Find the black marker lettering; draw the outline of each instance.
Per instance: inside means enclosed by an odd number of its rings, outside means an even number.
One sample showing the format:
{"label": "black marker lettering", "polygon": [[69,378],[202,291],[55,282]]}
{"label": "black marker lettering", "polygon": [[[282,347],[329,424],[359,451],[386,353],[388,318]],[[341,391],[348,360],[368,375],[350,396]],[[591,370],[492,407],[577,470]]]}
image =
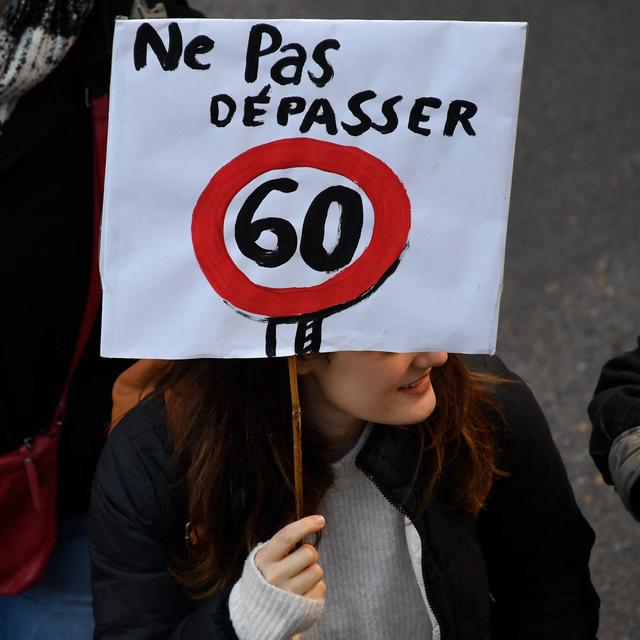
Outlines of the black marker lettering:
{"label": "black marker lettering", "polygon": [[[270,73],[272,79],[277,83],[281,85],[293,84],[298,85],[301,80],[303,71],[307,56],[305,49],[299,44],[294,43],[283,46],[280,50],[283,53],[291,50],[295,51],[295,55],[286,56],[276,62],[272,67]],[[291,76],[287,76],[282,72],[288,67],[293,67],[293,72]]]}
{"label": "black marker lettering", "polygon": [[321,67],[322,73],[319,77],[308,71],[308,76],[317,87],[323,87],[334,77],[334,71],[332,67],[328,62],[326,58],[326,52],[330,49],[336,50],[340,49],[340,43],[334,39],[326,39],[317,44],[313,51],[312,56],[313,60]]}
{"label": "black marker lettering", "polygon": [[[245,70],[245,82],[250,83],[255,82],[258,74],[259,58],[275,52],[280,48],[282,41],[282,36],[277,28],[268,24],[258,24],[251,28],[247,46]],[[262,48],[262,39],[263,35],[268,35],[271,40],[270,44]]]}
{"label": "black marker lettering", "polygon": [[[230,123],[236,110],[236,103],[228,94],[219,94],[212,97],[210,105],[210,119],[211,123],[218,127],[224,127]],[[227,113],[225,117],[221,118],[219,104],[222,103],[227,107]]]}
{"label": "black marker lettering", "polygon": [[416,99],[409,116],[408,127],[412,132],[425,136],[429,136],[431,132],[430,128],[420,126],[421,123],[430,121],[430,114],[424,114],[424,109],[427,108],[439,109],[443,102],[439,98],[431,97],[422,97]]}
{"label": "black marker lettering", "polygon": [[383,102],[381,110],[383,115],[387,120],[381,125],[372,122],[370,127],[383,134],[388,134],[394,131],[398,125],[398,117],[394,109],[395,105],[402,100],[402,96],[395,96],[388,99]]}
{"label": "black marker lettering", "polygon": [[134,65],[135,69],[139,70],[145,67],[147,63],[147,47],[150,46],[157,58],[163,70],[168,71],[172,71],[177,68],[182,52],[182,35],[178,24],[174,22],[170,23],[168,28],[169,38],[169,45],[166,49],[159,34],[151,24],[144,22],[137,30],[133,49]]}
{"label": "black marker lettering", "polygon": [[472,136],[476,135],[475,131],[469,121],[477,112],[477,107],[474,103],[464,100],[455,100],[450,103],[448,110],[446,122],[444,128],[443,135],[448,136],[452,136],[458,123],[462,124],[465,131],[468,135]]}
{"label": "black marker lettering", "polygon": [[277,121],[279,125],[286,126],[289,120],[289,116],[301,113],[304,111],[306,104],[305,98],[294,96],[292,97],[288,97],[281,99],[277,111]]}
{"label": "black marker lettering", "polygon": [[266,110],[255,106],[257,104],[268,104],[271,99],[268,94],[272,85],[265,85],[258,95],[245,98],[244,105],[243,125],[250,127],[261,126],[265,122],[256,120],[256,117],[266,114]]}
{"label": "black marker lettering", "polygon": [[341,124],[343,129],[352,136],[358,136],[367,131],[372,126],[372,120],[361,108],[362,103],[375,98],[377,94],[371,90],[366,90],[355,94],[348,100],[348,107],[352,114],[360,120],[360,124],[348,124],[343,121]]}
{"label": "black marker lettering", "polygon": [[205,54],[209,52],[214,48],[215,42],[210,38],[204,35],[200,35],[195,37],[192,41],[187,44],[184,50],[184,61],[186,65],[193,69],[204,70],[211,68],[211,63],[202,63],[195,57],[201,54]]}
{"label": "black marker lettering", "polygon": [[[329,273],[337,271],[351,262],[360,239],[363,223],[363,208],[361,196],[358,192],[350,188],[338,185],[326,188],[316,196],[310,206],[304,220],[300,245],[300,254],[306,264],[314,270]],[[335,202],[340,206],[340,217],[338,229],[338,240],[334,248],[328,253],[324,246],[325,227],[330,205]]]}
{"label": "black marker lettering", "polygon": [[[297,182],[288,178],[272,179],[259,186],[251,193],[241,208],[235,223],[235,240],[238,247],[243,254],[260,266],[271,268],[280,266],[288,261],[295,253],[297,246],[297,237],[294,227],[286,220],[280,218],[270,217],[253,221],[253,217],[261,204],[271,191],[275,190],[286,193],[294,192],[298,186]],[[263,231],[271,231],[277,238],[277,244],[275,249],[265,249],[256,243]]]}
{"label": "black marker lettering", "polygon": [[325,98],[317,98],[312,102],[303,119],[300,128],[300,133],[307,133],[313,124],[319,124],[324,125],[328,134],[333,135],[337,135],[337,129],[335,113],[329,101]]}

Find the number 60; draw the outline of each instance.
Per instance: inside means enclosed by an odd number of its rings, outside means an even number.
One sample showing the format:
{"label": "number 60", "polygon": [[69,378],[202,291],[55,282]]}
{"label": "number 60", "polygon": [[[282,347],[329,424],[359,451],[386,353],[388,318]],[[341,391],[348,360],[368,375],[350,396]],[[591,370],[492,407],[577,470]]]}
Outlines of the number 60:
{"label": "number 60", "polygon": [[[305,263],[315,271],[331,273],[340,269],[350,263],[360,240],[363,223],[363,207],[361,195],[353,189],[338,185],[326,188],[313,199],[304,218],[300,243],[300,254]],[[274,217],[253,220],[256,210],[272,190],[290,194],[298,188],[298,182],[289,178],[279,178],[265,182],[253,191],[242,206],[235,222],[235,241],[242,254],[260,266],[271,268],[281,266],[290,260],[297,248],[298,240],[295,228],[285,219]],[[340,206],[340,216],[338,228],[338,241],[330,252],[323,247],[326,222],[330,205],[335,202]],[[277,243],[275,249],[265,249],[256,243],[263,231],[269,231],[276,235]]]}

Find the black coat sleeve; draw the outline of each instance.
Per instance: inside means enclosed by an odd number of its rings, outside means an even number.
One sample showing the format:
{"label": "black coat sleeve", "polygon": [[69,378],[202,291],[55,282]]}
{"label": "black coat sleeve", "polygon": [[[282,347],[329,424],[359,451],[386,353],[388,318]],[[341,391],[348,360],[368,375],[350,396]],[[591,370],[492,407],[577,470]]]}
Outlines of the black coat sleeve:
{"label": "black coat sleeve", "polygon": [[125,417],[109,439],[100,459],[94,482],[90,519],[93,600],[97,639],[148,640],[152,639],[237,640],[228,613],[228,591],[219,593],[212,599],[196,606],[187,598],[167,568],[181,540],[185,516],[175,505],[175,490],[169,474],[170,453],[158,442],[153,429],[141,430],[134,423],[142,413],[136,409]]}
{"label": "black coat sleeve", "polygon": [[496,480],[485,509],[478,518],[479,535],[484,552],[492,599],[493,640],[593,640],[597,634],[599,599],[591,583],[588,562],[595,535],[578,508],[562,461],[553,441],[545,417],[528,387],[493,357],[493,371],[512,381],[499,385],[498,398],[506,423],[499,431],[499,468],[508,475]]}
{"label": "black coat sleeve", "polygon": [[612,442],[625,431],[640,425],[640,338],[638,338],[638,348],[610,360],[604,365],[591,402],[587,410],[592,423],[592,430],[590,442],[590,454],[607,483],[612,484],[612,479],[608,463],[608,457]]}

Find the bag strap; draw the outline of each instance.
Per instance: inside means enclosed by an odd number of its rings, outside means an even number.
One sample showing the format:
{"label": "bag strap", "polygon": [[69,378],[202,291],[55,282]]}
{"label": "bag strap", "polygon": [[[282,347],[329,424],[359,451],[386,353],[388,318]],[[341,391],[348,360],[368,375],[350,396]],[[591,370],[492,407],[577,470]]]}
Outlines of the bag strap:
{"label": "bag strap", "polygon": [[91,269],[89,280],[89,288],[78,336],[63,389],[55,410],[49,432],[54,434],[63,424],[65,417],[69,392],[72,380],[89,338],[94,325],[101,299],[101,288],[99,270],[99,242],[106,159],[106,148],[108,113],[108,95],[97,97],[91,100],[93,135],[93,221]]}

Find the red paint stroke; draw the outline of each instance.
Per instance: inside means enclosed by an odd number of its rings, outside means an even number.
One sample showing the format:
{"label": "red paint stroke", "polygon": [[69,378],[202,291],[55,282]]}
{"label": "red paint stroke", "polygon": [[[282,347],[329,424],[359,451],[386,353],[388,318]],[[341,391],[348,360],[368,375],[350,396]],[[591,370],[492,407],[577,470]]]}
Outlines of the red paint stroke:
{"label": "red paint stroke", "polygon": [[[194,209],[191,230],[196,257],[206,278],[217,293],[236,308],[249,313],[270,318],[286,317],[314,313],[330,307],[352,301],[373,287],[398,258],[406,245],[410,228],[410,202],[403,184],[391,169],[376,157],[358,148],[309,138],[290,138],[263,144],[247,150],[222,167],[212,178],[201,194]],[[229,255],[224,240],[224,219],[231,201],[240,190],[257,177],[269,171],[295,167],[308,167],[342,175],[362,188],[373,206],[374,226],[370,243],[359,258],[330,279],[318,285],[302,288],[272,288],[254,283],[237,267]]]}

